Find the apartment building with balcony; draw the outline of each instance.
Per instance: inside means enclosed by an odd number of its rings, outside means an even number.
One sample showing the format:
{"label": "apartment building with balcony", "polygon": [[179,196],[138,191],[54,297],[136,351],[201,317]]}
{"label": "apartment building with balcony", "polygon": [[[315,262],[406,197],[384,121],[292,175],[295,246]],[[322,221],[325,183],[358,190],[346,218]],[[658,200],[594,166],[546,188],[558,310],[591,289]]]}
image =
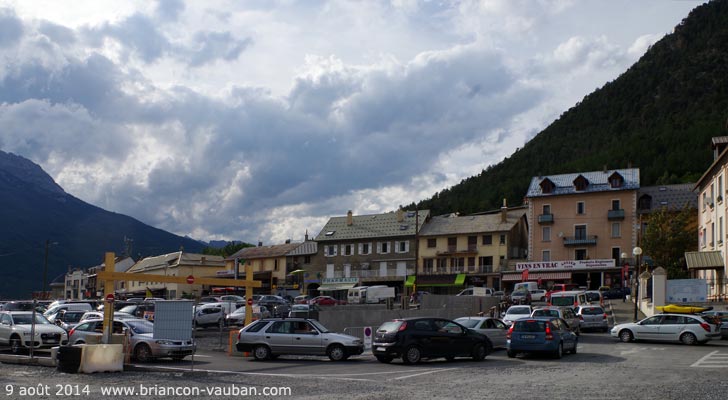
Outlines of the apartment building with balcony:
{"label": "apartment building with balcony", "polygon": [[726,219],[728,215],[728,188],[726,184],[728,175],[728,136],[713,137],[712,144],[714,158],[713,162],[695,185],[694,189],[698,197],[698,251],[685,253],[689,273],[694,278],[705,279],[708,283],[708,298],[713,299],[722,299],[728,297],[728,282],[726,275],[728,237],[728,230],[726,226]]}
{"label": "apartment building with balcony", "polygon": [[416,263],[415,236],[429,217],[429,210],[407,211],[399,209],[393,212],[365,215],[355,215],[350,211],[344,216],[330,218],[315,239],[318,244],[319,250],[312,264],[317,268],[315,275],[321,278],[316,283],[320,284],[317,291],[343,298],[347,289],[357,285],[386,285],[396,287],[399,291],[403,290],[405,281],[409,275],[413,275]]}
{"label": "apartment building with balcony", "polygon": [[437,294],[454,294],[468,286],[482,286],[501,289],[501,272],[507,269],[508,263],[517,260],[525,261],[528,242],[527,207],[508,208],[504,207],[497,211],[472,215],[449,214],[430,218],[418,234],[419,246],[419,267],[415,281],[418,290],[422,290]]}
{"label": "apartment building with balcony", "polygon": [[621,253],[631,254],[637,243],[638,224],[637,197],[640,186],[639,168],[619,169],[533,177],[526,196],[528,202],[529,240],[528,262],[516,264],[515,272],[503,275],[503,281],[519,281],[526,279],[540,282],[546,288],[556,282],[572,282],[595,289],[602,285],[609,285],[621,279]]}

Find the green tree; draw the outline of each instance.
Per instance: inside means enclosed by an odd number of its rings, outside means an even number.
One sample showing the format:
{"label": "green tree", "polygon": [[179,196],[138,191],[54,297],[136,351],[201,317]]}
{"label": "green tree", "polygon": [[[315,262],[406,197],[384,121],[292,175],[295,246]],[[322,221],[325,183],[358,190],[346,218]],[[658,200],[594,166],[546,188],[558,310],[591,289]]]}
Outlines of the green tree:
{"label": "green tree", "polygon": [[646,254],[655,260],[657,266],[663,266],[667,271],[669,279],[675,279],[688,278],[687,268],[684,253],[688,251],[697,251],[698,243],[694,228],[695,210],[686,206],[678,212],[673,211],[663,208],[652,214],[642,239],[642,245]]}
{"label": "green tree", "polygon": [[247,247],[254,247],[254,245],[248,243],[240,242],[229,242],[225,247],[219,248],[207,247],[203,249],[202,254],[209,255],[216,255],[224,257],[228,257],[240,250]]}

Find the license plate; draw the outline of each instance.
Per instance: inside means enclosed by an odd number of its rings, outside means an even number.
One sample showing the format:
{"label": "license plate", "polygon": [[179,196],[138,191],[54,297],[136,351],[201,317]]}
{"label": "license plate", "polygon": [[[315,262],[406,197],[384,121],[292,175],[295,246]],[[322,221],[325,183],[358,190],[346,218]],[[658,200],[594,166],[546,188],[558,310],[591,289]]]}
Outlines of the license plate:
{"label": "license plate", "polygon": [[521,338],[524,339],[535,339],[535,335],[521,335]]}
{"label": "license plate", "polygon": [[376,351],[386,351],[386,348],[384,347],[378,347],[377,346]]}

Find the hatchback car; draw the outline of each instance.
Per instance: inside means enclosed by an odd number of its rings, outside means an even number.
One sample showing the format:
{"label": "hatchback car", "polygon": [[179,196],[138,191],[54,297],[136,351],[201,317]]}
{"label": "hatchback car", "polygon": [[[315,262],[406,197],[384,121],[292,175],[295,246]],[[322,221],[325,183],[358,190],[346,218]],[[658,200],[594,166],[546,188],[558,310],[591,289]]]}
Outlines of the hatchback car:
{"label": "hatchback car", "polygon": [[412,318],[398,319],[386,322],[377,329],[373,337],[372,350],[377,360],[383,363],[389,363],[395,358],[401,358],[405,364],[414,364],[419,362],[423,359],[444,358],[450,361],[457,357],[471,357],[477,361],[482,361],[491,353],[493,346],[491,340],[486,336],[450,320],[438,318],[423,318]]}
{"label": "hatchback car", "polygon": [[[129,334],[131,354],[138,362],[146,362],[158,358],[171,358],[175,360],[181,360],[186,356],[194,354],[197,346],[193,340],[159,339],[153,337],[154,326],[151,322],[141,319],[126,319],[122,320],[114,319],[112,327],[112,333],[122,333],[126,330]],[[88,335],[102,335],[103,320],[89,320],[79,324],[69,332],[69,343],[74,344],[82,344],[90,341]]]}
{"label": "hatchback car", "polygon": [[[34,327],[33,324],[33,312],[27,311],[8,311],[6,312],[0,312],[0,344],[9,345],[11,352],[16,354],[25,349],[34,348],[34,349],[47,348],[67,344],[68,340],[68,335],[65,330],[51,323],[40,313],[35,314]],[[34,335],[31,340],[31,330],[34,330]]]}
{"label": "hatchback car", "polygon": [[534,317],[521,319],[517,321],[512,325],[507,334],[507,357],[513,358],[520,353],[527,353],[538,352],[551,354],[555,358],[561,358],[564,354],[570,352],[576,355],[578,343],[578,338],[569,328],[564,320],[560,318],[550,317]]}
{"label": "hatchback car", "polygon": [[83,316],[88,312],[86,311],[81,311],[61,310],[56,316],[54,322],[56,325],[62,328],[67,332],[81,321]]}
{"label": "hatchback car", "polygon": [[710,323],[698,315],[665,313],[652,316],[635,323],[627,323],[614,326],[611,331],[611,336],[619,339],[623,342],[630,342],[634,340],[647,340],[680,342],[690,345],[707,342],[712,339],[720,337],[720,325],[716,323]]}
{"label": "hatchback car", "polygon": [[580,321],[574,310],[569,307],[564,307],[549,306],[545,307],[538,307],[533,310],[531,314],[532,317],[554,317],[563,319],[567,324],[568,328],[573,331],[576,335],[580,335]]}
{"label": "hatchback car", "polygon": [[272,295],[263,295],[257,302],[257,304],[264,306],[270,311],[273,316],[278,317],[283,317],[289,314],[290,309],[290,305],[287,300],[280,296]]}
{"label": "hatchback car", "polygon": [[236,346],[237,350],[243,352],[252,352],[255,360],[264,360],[273,359],[281,355],[312,355],[327,356],[333,361],[342,361],[353,355],[363,354],[364,346],[362,339],[353,336],[331,332],[319,322],[311,319],[297,318],[289,318],[283,319],[275,318],[259,320],[250,324],[239,331]]}
{"label": "hatchback car", "polygon": [[321,306],[328,306],[345,304],[347,302],[339,300],[338,300],[330,296],[318,296],[309,300],[308,304],[313,304]]}
{"label": "hatchback car", "polygon": [[[239,326],[243,326],[245,324],[246,310],[246,306],[241,306],[225,317],[226,325],[231,326],[235,325]],[[256,320],[266,318],[270,318],[271,314],[265,306],[252,305],[252,320]]]}
{"label": "hatchback car", "polygon": [[530,291],[524,288],[524,289],[515,290],[515,291],[511,293],[510,297],[512,304],[531,304],[532,298]]}
{"label": "hatchback car", "polygon": [[515,305],[508,308],[503,318],[503,322],[507,324],[507,325],[511,325],[514,321],[521,318],[528,317],[531,315],[532,310],[531,306],[527,305]]}
{"label": "hatchback car", "polygon": [[470,329],[472,329],[487,336],[492,343],[493,347],[497,347],[504,348],[506,345],[506,335],[508,327],[504,322],[496,318],[488,317],[463,317],[455,319],[456,322]]}
{"label": "hatchback car", "polygon": [[575,312],[579,320],[580,327],[580,331],[592,329],[605,332],[605,333],[609,331],[607,314],[603,308],[599,306],[580,306],[576,308]]}
{"label": "hatchback car", "polygon": [[728,339],[728,311],[707,311],[700,314],[704,316],[712,317],[720,319],[721,325],[720,324],[721,339]]}

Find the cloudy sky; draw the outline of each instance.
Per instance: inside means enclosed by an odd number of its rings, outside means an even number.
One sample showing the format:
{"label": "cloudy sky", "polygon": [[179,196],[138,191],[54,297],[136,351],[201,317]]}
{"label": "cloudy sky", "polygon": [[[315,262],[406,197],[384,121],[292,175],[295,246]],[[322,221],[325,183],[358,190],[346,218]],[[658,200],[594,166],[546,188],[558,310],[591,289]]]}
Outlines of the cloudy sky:
{"label": "cloudy sky", "polygon": [[342,1],[292,0],[202,1],[0,0],[0,150],[21,155],[41,165],[67,192],[97,206],[134,217],[150,225],[203,240],[232,239],[271,244],[317,234],[329,217],[391,211],[400,205],[423,199],[507,157],[579,100],[623,72],[703,1],[673,0],[618,0]]}

